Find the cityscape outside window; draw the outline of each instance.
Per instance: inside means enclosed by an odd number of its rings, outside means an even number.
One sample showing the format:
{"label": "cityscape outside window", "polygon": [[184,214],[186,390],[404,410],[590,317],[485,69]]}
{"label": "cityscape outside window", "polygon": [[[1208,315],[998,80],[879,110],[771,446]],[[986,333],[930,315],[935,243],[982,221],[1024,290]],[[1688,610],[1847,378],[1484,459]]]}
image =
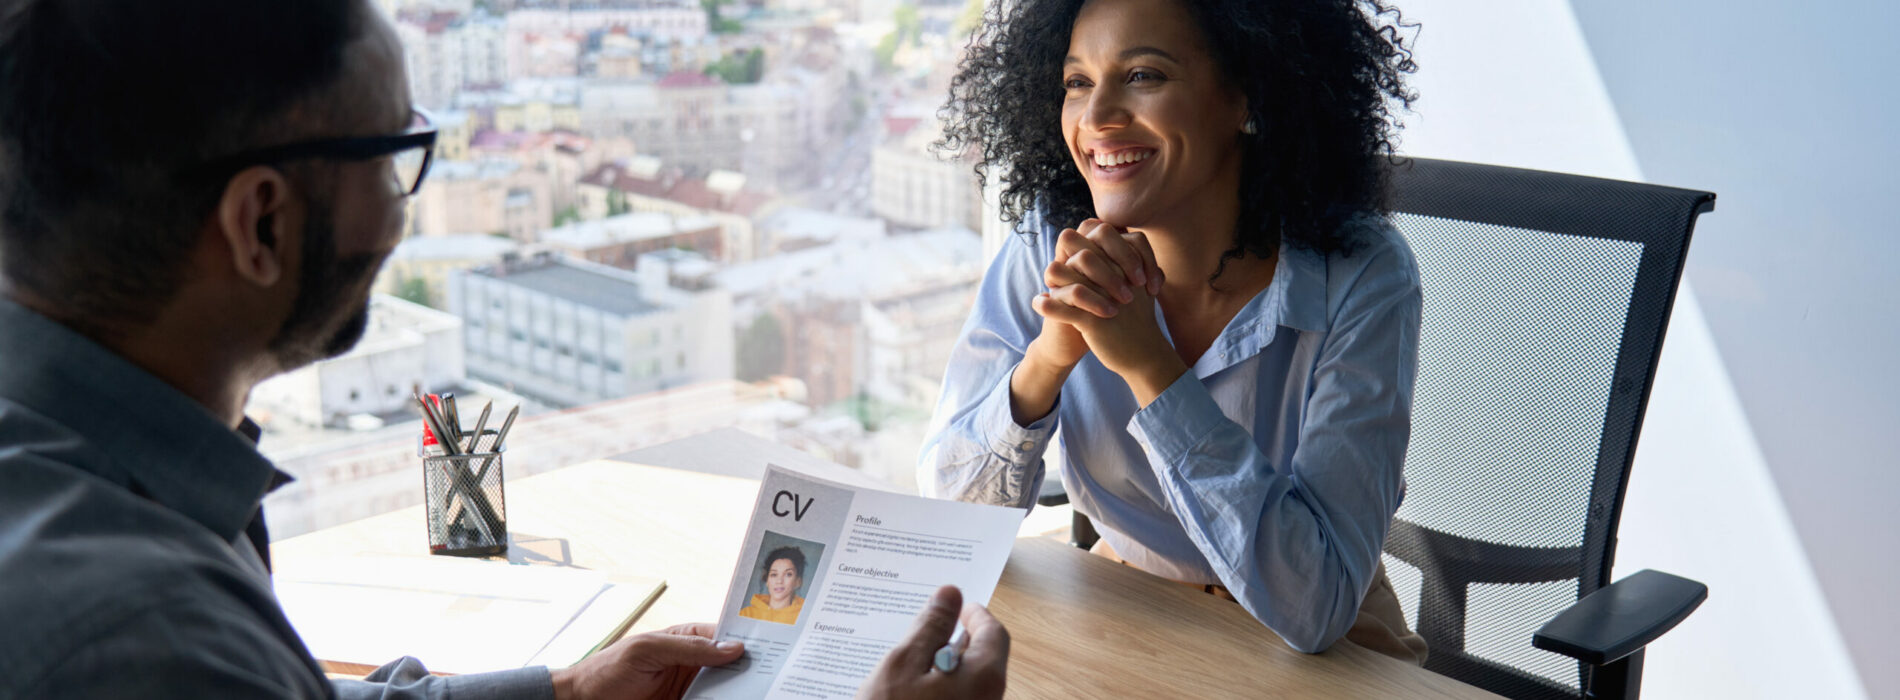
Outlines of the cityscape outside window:
{"label": "cityscape outside window", "polygon": [[255,391],[248,412],[266,428],[262,449],[298,480],[270,497],[267,510],[277,539],[419,503],[413,392],[456,393],[460,406],[522,404],[507,463],[511,479],[716,429],[737,428],[864,471],[900,490],[915,491],[913,467],[947,359],[989,258],[1006,237],[967,163],[935,154],[936,120],[954,65],[982,11],[982,0],[376,0],[402,37],[414,103],[432,113],[441,131],[430,179],[413,200],[406,237],[377,282],[370,332],[352,353],[271,380]]}

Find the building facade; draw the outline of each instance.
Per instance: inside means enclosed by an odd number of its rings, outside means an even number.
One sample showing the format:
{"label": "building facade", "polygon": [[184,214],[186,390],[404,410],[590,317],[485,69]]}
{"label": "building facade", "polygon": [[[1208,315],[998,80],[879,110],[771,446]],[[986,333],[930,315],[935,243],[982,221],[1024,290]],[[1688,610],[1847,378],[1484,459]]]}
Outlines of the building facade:
{"label": "building facade", "polygon": [[749,325],[769,313],[782,331],[782,373],[804,382],[809,406],[820,407],[843,401],[872,399],[926,411],[934,404],[948,356],[966,319],[984,269],[979,235],[961,228],[907,234],[845,237],[825,245],[780,254],[721,271],[722,284],[732,291],[736,318]]}
{"label": "building facade", "polygon": [[755,222],[782,207],[784,203],[773,194],[749,188],[745,175],[727,171],[716,171],[703,178],[687,176],[677,169],[665,167],[657,157],[641,156],[634,158],[601,164],[582,179],[577,188],[579,212],[583,219],[593,220],[624,212],[651,212],[683,217],[701,217],[713,220],[720,226],[722,239],[717,260],[723,263],[749,262],[766,253]]}
{"label": "building facade", "polygon": [[770,188],[796,182],[811,173],[815,163],[812,121],[817,97],[786,83],[728,85],[716,77],[681,70],[652,83],[595,82],[582,86],[579,103],[581,129],[588,134],[624,136],[638,143],[642,154],[656,157],[669,166],[700,174],[718,170],[745,172],[755,185]]}
{"label": "building facade", "polygon": [[711,282],[710,270],[656,253],[641,259],[637,273],[552,254],[538,254],[532,257],[451,274],[449,285],[449,310],[463,319],[471,375],[554,405],[575,406],[705,381],[729,380],[734,375],[730,294]]}
{"label": "building facade", "polygon": [[374,291],[380,294],[397,295],[409,284],[419,280],[426,288],[428,305],[437,308],[447,308],[447,280],[451,271],[496,263],[506,256],[518,252],[520,245],[511,239],[482,234],[450,234],[437,236],[412,236],[401,242],[385,263],[375,282]]}
{"label": "building facade", "polygon": [[925,120],[902,134],[893,136],[873,151],[872,158],[872,208],[877,215],[899,226],[917,229],[949,227],[979,228],[983,203],[973,170],[967,163],[940,158],[931,147],[939,132],[930,126],[932,120]]}
{"label": "building facade", "polygon": [[717,222],[705,217],[679,217],[669,213],[635,212],[592,221],[581,221],[548,230],[541,237],[541,243],[550,250],[603,265],[630,270],[636,269],[642,256],[664,250],[690,250],[712,259],[719,259],[722,243],[721,229]]}
{"label": "building facade", "polygon": [[488,158],[477,161],[439,161],[432,166],[428,184],[415,195],[412,226],[416,235],[433,236],[465,233],[500,234],[523,243],[535,242],[541,231],[551,226],[554,213],[553,188],[551,175],[506,159]]}
{"label": "building facade", "polygon": [[381,416],[403,414],[413,405],[413,393],[426,393],[460,386],[466,377],[462,320],[456,316],[385,295],[374,295],[370,301],[368,326],[362,340],[348,353],[268,379],[253,390],[249,409],[266,415],[270,422],[287,421],[304,427],[342,427],[352,415]]}

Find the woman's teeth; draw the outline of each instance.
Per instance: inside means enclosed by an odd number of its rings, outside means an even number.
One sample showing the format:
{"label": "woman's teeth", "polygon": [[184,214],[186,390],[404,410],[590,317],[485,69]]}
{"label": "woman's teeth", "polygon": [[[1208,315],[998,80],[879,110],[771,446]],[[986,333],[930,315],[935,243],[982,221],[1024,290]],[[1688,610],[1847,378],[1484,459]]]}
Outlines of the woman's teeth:
{"label": "woman's teeth", "polygon": [[1094,154],[1094,163],[1100,167],[1110,167],[1142,161],[1152,155],[1155,151],[1143,149],[1137,149],[1110,153],[1099,153]]}

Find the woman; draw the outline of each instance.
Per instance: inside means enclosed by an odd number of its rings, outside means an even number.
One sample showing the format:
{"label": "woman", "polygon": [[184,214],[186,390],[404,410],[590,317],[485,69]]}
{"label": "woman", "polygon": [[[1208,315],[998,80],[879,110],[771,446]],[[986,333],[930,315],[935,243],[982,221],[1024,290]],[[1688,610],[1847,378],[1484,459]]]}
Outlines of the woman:
{"label": "woman", "polygon": [[742,617],[784,624],[795,624],[802,609],[804,598],[795,595],[802,585],[802,577],[806,562],[803,552],[794,547],[781,547],[771,552],[767,557],[767,564],[762,574],[762,581],[766,592],[753,595],[749,605],[739,612]]}
{"label": "woman", "polygon": [[1138,568],[1231,597],[1297,649],[1317,653],[1343,637],[1416,664],[1423,661],[1424,642],[1409,631],[1379,561],[1382,544],[1401,496],[1420,308],[1419,284],[1411,252],[1380,212],[1396,127],[1391,104],[1409,108],[1410,51],[1377,0],[1025,0],[994,4],[951,86],[944,148],[980,154],[979,172],[1005,172],[1001,204],[1034,240],[1006,245],[991,267],[947,371],[944,390],[920,463],[920,483],[940,497],[1030,506],[1043,478],[1042,456],[1056,459],[1075,507],[1098,523],[1105,553]]}

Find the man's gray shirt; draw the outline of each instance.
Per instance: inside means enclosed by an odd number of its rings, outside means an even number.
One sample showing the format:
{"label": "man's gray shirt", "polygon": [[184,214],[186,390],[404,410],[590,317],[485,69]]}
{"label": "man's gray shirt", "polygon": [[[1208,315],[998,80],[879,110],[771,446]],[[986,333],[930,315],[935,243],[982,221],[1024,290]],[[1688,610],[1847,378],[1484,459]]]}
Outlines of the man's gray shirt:
{"label": "man's gray shirt", "polygon": [[260,500],[288,479],[256,450],[254,425],[240,435],[176,389],[93,341],[0,297],[0,631],[0,699],[54,697],[551,698],[550,674],[543,667],[448,678],[430,676],[418,661],[407,657],[380,668],[367,682],[329,682],[276,603],[269,575]]}

